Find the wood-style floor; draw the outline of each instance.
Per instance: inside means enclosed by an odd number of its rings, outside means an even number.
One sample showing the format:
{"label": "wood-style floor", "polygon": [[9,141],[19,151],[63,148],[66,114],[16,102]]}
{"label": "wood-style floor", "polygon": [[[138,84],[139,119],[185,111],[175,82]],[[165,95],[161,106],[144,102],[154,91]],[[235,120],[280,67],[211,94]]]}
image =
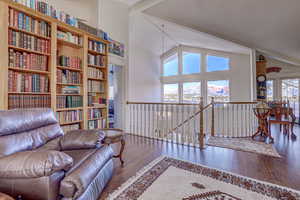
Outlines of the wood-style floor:
{"label": "wood-style floor", "polygon": [[103,192],[101,196],[100,200],[106,199],[107,195],[119,187],[123,183],[138,172],[142,168],[153,160],[162,155],[166,155],[181,159],[198,163],[208,166],[228,171],[253,178],[292,188],[300,191],[300,128],[296,126],[295,129],[295,134],[297,135],[297,139],[293,141],[289,138],[278,132],[279,128],[273,127],[272,134],[275,140],[275,147],[282,157],[283,158],[277,158],[251,153],[238,151],[216,147],[208,147],[203,150],[196,148],[180,145],[129,135],[127,136],[124,157],[125,163],[124,168],[120,166],[119,160],[115,160],[115,172],[113,178]]}

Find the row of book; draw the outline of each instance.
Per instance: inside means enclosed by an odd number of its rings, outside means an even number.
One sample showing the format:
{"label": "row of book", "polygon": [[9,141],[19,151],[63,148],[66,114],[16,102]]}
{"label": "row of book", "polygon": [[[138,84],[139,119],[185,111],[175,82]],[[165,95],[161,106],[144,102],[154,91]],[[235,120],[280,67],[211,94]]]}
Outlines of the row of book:
{"label": "row of book", "polygon": [[82,107],[83,105],[83,100],[82,96],[57,96],[57,108],[69,108]]}
{"label": "row of book", "polygon": [[17,72],[10,70],[9,71],[8,88],[9,92],[29,92],[42,93],[49,92],[49,78],[46,76],[38,74],[30,74]]}
{"label": "row of book", "polygon": [[58,62],[57,60],[58,65],[71,68],[77,69],[81,69],[82,64],[81,59],[81,58],[74,56],[71,57],[67,56],[63,56],[63,55],[58,57]]}
{"label": "row of book", "polygon": [[70,42],[78,45],[82,45],[83,43],[82,37],[81,37],[70,32],[67,32],[58,30],[57,33],[57,37],[58,39],[62,39],[62,40]]}
{"label": "row of book", "polygon": [[70,124],[72,125],[67,125],[61,126],[61,130],[62,129],[64,133],[66,133],[73,130],[77,130],[80,129],[80,124]]}
{"label": "row of book", "polygon": [[96,56],[91,54],[88,54],[88,64],[91,65],[95,65],[101,67],[105,66],[105,56],[99,55]]}
{"label": "row of book", "polygon": [[82,110],[76,110],[72,111],[67,111],[57,112],[56,115],[57,120],[61,123],[67,123],[79,121],[82,121],[83,117],[83,113]]}
{"label": "row of book", "polygon": [[88,106],[94,106],[96,104],[106,104],[107,102],[105,98],[99,97],[95,95],[94,96],[92,95],[88,95]]}
{"label": "row of book", "polygon": [[54,6],[50,5],[47,3],[43,1],[39,0],[11,0],[13,1],[21,4],[25,6],[35,10],[44,14],[52,17],[59,20],[72,26],[78,27],[78,22],[77,18],[70,15],[62,11],[57,10]]}
{"label": "row of book", "polygon": [[61,69],[57,69],[57,83],[72,84],[80,84],[81,82],[81,73],[79,72],[75,72],[68,70]]}
{"label": "row of book", "polygon": [[100,93],[104,93],[105,91],[105,84],[102,82],[92,80],[88,80],[88,92]]}
{"label": "row of book", "polygon": [[96,108],[92,108],[94,109],[88,109],[88,118],[89,120],[102,118],[104,115],[104,110],[102,109]]}
{"label": "row of book", "polygon": [[105,54],[106,52],[106,44],[103,43],[98,41],[90,40],[89,39],[88,46],[89,50],[96,51],[100,53],[101,53]]}
{"label": "row of book", "polygon": [[92,130],[93,129],[97,129],[106,128],[106,119],[102,118],[104,119],[96,120],[92,120],[88,121],[88,129]]}
{"label": "row of book", "polygon": [[9,95],[8,98],[8,108],[10,109],[14,109],[33,108],[37,108],[46,107],[50,108],[51,106],[51,96],[49,95]]}
{"label": "row of book", "polygon": [[10,67],[35,70],[48,71],[48,57],[44,55],[40,55],[31,53],[17,51],[13,49],[10,49],[9,52],[9,67]]}
{"label": "row of book", "polygon": [[57,87],[57,93],[62,94],[81,94],[81,90],[79,86],[64,86],[62,87]]}
{"label": "row of book", "polygon": [[94,68],[90,67],[88,67],[87,74],[89,78],[91,78],[104,79],[104,73],[99,69]]}
{"label": "row of book", "polygon": [[9,11],[9,25],[16,28],[30,32],[43,36],[48,37],[52,36],[51,35],[51,27],[47,22],[38,20],[32,17],[25,14],[14,9],[10,8]]}
{"label": "row of book", "polygon": [[13,30],[9,30],[9,45],[16,46],[14,47],[22,48],[26,49],[43,53],[49,53],[50,51],[50,41],[48,40],[39,38],[35,36],[30,35],[25,33],[19,32]]}

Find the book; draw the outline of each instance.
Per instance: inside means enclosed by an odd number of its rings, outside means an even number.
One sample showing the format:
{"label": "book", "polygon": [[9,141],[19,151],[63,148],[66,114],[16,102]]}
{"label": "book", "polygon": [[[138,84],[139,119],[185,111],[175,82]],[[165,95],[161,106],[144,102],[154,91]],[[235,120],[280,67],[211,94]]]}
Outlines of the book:
{"label": "book", "polygon": [[90,67],[88,67],[87,74],[88,78],[104,79],[104,73],[99,69],[94,68]]}
{"label": "book", "polygon": [[80,90],[81,91],[79,86],[63,86],[65,87],[61,87],[60,90],[58,87],[58,93],[63,94],[80,94]]}
{"label": "book", "polygon": [[88,63],[89,65],[93,65],[101,67],[104,67],[105,65],[105,56],[100,55],[96,55],[88,54]]}
{"label": "book", "polygon": [[61,69],[57,69],[57,83],[70,84],[81,84],[81,77],[82,77],[80,72],[74,72],[69,70]]}
{"label": "book", "polygon": [[92,120],[88,121],[88,129],[98,129],[105,128],[106,126],[106,119],[102,119],[98,120]]}
{"label": "book", "polygon": [[12,71],[13,70],[9,70],[8,75],[9,79],[8,80],[8,86],[9,92],[22,92],[41,93],[45,93],[49,92],[49,78],[46,76],[38,74],[30,74]]}
{"label": "book", "polygon": [[48,57],[44,55],[41,55],[30,53],[25,52],[17,51],[13,49],[9,49],[9,67],[27,69],[44,71],[48,71]]}
{"label": "book", "polygon": [[99,53],[105,54],[106,52],[106,44],[103,43],[98,41],[90,40],[89,39],[88,45],[88,49],[92,51],[95,51]]}
{"label": "book", "polygon": [[21,32],[16,31],[9,29],[9,34],[8,32],[9,39],[8,37],[9,45],[11,45],[20,48],[28,49],[29,50],[36,51],[42,53],[50,53],[50,41],[45,39],[37,38],[39,37],[34,36]]}
{"label": "book", "polygon": [[49,37],[51,36],[51,25],[44,21],[40,20],[38,20],[32,17],[14,9],[10,8],[9,9],[9,26],[22,30],[34,33],[42,36]]}
{"label": "book", "polygon": [[8,109],[14,109],[33,108],[40,108],[45,107],[50,108],[51,106],[51,96],[49,95],[9,95],[8,98]]}
{"label": "book", "polygon": [[57,96],[57,108],[71,108],[82,107],[83,105],[83,97],[81,96]]}
{"label": "book", "polygon": [[83,120],[83,114],[82,110],[76,110],[74,111],[68,111],[56,112],[56,117],[60,124],[61,123],[67,123],[81,121]]}
{"label": "book", "polygon": [[92,80],[88,80],[88,92],[95,93],[104,93],[105,91],[105,84],[102,82]]}
{"label": "book", "polygon": [[61,55],[63,56],[59,56],[57,62],[60,66],[72,68],[77,69],[81,69],[82,67],[82,63],[81,58],[75,56],[71,57],[65,56]]}
{"label": "book", "polygon": [[81,129],[80,128],[80,124],[73,124],[71,125],[65,125],[61,126],[61,127],[65,134],[66,133],[70,131],[75,130]]}
{"label": "book", "polygon": [[96,108],[94,109],[88,109],[88,120],[99,119],[103,117],[104,116],[104,112],[103,109],[100,109]]}
{"label": "book", "polygon": [[70,32],[58,30],[57,33],[57,38],[62,40],[66,41],[82,46],[83,42],[82,37],[81,37]]}

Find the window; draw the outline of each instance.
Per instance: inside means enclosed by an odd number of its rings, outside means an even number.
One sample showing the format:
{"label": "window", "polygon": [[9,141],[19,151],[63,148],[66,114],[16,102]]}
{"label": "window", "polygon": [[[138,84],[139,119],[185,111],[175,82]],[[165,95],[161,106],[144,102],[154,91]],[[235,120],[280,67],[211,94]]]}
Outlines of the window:
{"label": "window", "polygon": [[198,103],[200,102],[201,92],[201,83],[199,82],[186,82],[185,84],[184,82],[182,86],[183,90],[183,102],[186,103]]}
{"label": "window", "polygon": [[178,84],[164,84],[163,90],[163,94],[164,102],[179,102],[179,94],[178,90],[179,92]]}
{"label": "window", "polygon": [[212,97],[216,98],[213,100],[221,102],[227,102],[230,100],[229,93],[229,81],[227,80],[218,80],[214,81],[208,81],[207,84],[207,94],[208,102],[212,101],[211,100],[211,96]]}
{"label": "window", "polygon": [[193,53],[183,52],[183,69],[182,73],[185,74],[191,74],[200,73],[201,65],[201,54]]}
{"label": "window", "polygon": [[267,100],[269,101],[273,101],[274,94],[273,89],[274,88],[273,84],[273,80],[268,80],[267,83]]}
{"label": "window", "polygon": [[228,58],[215,56],[207,55],[207,72],[220,71],[229,70],[229,65],[230,59]]}
{"label": "window", "polygon": [[178,56],[177,54],[173,54],[175,55],[168,57],[170,58],[165,59],[163,63],[163,76],[171,76],[178,75]]}

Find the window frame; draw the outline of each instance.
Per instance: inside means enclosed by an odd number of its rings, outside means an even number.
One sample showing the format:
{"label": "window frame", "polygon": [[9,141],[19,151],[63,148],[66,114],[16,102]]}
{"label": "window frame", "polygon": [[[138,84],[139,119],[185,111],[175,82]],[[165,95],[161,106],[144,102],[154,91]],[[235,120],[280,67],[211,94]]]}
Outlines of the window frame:
{"label": "window frame", "polygon": [[211,102],[211,99],[208,98],[210,98],[208,94],[208,82],[213,81],[228,81],[229,93],[229,97],[228,102],[232,101],[231,100],[231,83],[230,79],[221,79],[223,80],[219,79],[214,79],[210,80],[207,80],[205,85],[206,89],[206,100],[207,102]]}

